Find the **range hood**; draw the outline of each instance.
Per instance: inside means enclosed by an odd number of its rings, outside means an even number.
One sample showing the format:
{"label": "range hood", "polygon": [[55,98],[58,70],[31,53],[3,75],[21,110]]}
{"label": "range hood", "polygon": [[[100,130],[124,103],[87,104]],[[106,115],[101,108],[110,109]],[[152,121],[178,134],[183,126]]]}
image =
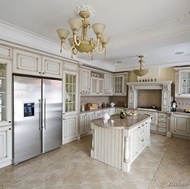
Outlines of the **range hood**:
{"label": "range hood", "polygon": [[[161,111],[168,112],[170,111],[171,95],[171,87],[172,81],[160,81],[156,82],[129,82],[125,83],[128,85],[128,108],[131,109],[136,109],[139,107],[138,102],[139,98],[138,93],[140,93],[142,89],[143,91],[150,90],[146,92],[146,94],[150,92],[152,90],[157,90],[156,93],[156,94],[161,93],[161,101],[159,106],[161,110]],[[148,97],[143,100],[146,100],[150,98]],[[148,105],[150,101],[148,101],[149,102],[145,105]],[[143,97],[142,95],[139,97]],[[157,97],[158,99],[158,96]]]}

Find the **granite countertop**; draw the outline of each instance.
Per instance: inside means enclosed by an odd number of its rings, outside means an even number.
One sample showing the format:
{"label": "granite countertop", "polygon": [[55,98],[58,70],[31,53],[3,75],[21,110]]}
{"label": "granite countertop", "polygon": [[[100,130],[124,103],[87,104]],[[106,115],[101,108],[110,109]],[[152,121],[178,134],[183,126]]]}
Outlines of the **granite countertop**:
{"label": "granite countertop", "polygon": [[86,113],[91,112],[104,110],[109,109],[116,108],[127,109],[127,107],[104,107],[106,108],[101,108],[90,110],[81,111],[80,113]]}
{"label": "granite countertop", "polygon": [[[150,116],[146,114],[138,114],[134,116],[129,116],[129,115],[124,118],[125,119],[119,119],[121,118],[117,115],[112,115],[106,124],[105,122],[104,124],[103,119],[101,119],[101,118],[90,121],[92,122],[96,125],[101,127],[105,127],[113,129],[130,129],[146,121],[150,118]],[[114,120],[114,122],[112,125],[111,120]]]}

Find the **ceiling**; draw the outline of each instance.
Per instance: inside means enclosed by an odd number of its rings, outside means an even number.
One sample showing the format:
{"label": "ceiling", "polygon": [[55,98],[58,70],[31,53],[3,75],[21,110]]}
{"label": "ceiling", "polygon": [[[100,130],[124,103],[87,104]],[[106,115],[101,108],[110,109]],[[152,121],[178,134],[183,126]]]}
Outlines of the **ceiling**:
{"label": "ceiling", "polygon": [[[68,19],[74,16],[74,11],[77,6],[82,5],[90,5],[95,11],[95,16],[88,18],[91,24],[98,22],[104,23],[106,26],[105,33],[110,35],[110,41],[107,47],[107,55],[105,60],[102,54],[94,55],[94,59],[92,62],[88,56],[81,55],[77,55],[77,59],[90,65],[108,69],[109,68],[115,71],[121,71],[132,70],[135,68],[139,67],[138,60],[138,55],[144,55],[145,67],[158,66],[162,66],[166,67],[180,65],[178,66],[190,65],[190,0],[158,0],[160,1],[146,0],[112,1],[108,0],[100,1],[80,0],[80,2],[77,0],[31,0],[18,0],[14,1],[10,0],[0,0],[0,19],[3,24],[7,24],[25,30],[54,42],[59,46],[60,42],[55,29],[62,28],[69,30]],[[89,32],[90,37],[96,38],[94,34]]]}

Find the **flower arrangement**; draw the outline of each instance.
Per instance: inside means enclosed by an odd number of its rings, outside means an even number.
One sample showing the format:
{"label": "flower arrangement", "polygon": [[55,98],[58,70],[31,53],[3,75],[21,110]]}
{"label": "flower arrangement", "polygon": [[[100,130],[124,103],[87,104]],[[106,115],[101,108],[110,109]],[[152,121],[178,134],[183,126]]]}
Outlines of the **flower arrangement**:
{"label": "flower arrangement", "polygon": [[126,112],[123,110],[121,110],[119,114],[121,119],[124,119],[126,115]]}

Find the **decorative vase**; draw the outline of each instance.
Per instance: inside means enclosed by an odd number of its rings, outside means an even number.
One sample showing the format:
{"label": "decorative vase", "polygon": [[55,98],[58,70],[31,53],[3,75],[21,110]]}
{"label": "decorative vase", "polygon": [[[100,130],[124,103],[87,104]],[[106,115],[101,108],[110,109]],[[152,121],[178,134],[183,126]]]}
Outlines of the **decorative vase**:
{"label": "decorative vase", "polygon": [[124,114],[120,114],[120,118],[123,119],[125,118],[125,115]]}

